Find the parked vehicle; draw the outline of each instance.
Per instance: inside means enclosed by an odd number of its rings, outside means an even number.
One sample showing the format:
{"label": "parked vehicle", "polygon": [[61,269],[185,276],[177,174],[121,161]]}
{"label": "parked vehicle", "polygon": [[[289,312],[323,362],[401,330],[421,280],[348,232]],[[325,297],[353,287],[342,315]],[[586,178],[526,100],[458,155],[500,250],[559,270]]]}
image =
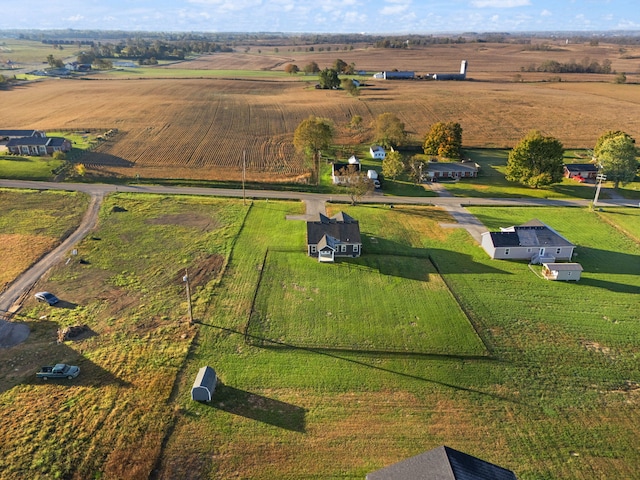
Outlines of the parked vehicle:
{"label": "parked vehicle", "polygon": [[59,302],[59,299],[53,294],[49,292],[39,292],[35,294],[35,298],[39,301],[48,303],[49,305],[53,305]]}
{"label": "parked vehicle", "polygon": [[375,188],[377,189],[381,188],[381,184],[378,175],[377,171],[373,169],[369,169],[367,172],[367,177],[371,180],[374,185]]}
{"label": "parked vehicle", "polygon": [[66,378],[70,380],[77,377],[80,372],[80,368],[77,366],[72,366],[65,364],[57,364],[53,366],[43,366],[40,371],[36,373],[36,377],[44,380],[48,380],[50,378]]}

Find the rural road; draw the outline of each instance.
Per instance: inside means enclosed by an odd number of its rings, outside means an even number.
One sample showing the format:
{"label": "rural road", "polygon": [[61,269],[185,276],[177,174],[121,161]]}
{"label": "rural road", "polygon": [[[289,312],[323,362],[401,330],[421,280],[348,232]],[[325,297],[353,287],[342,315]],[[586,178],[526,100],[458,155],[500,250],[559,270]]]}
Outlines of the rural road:
{"label": "rural road", "polygon": [[[20,308],[20,302],[42,275],[63,258],[72,246],[84,238],[96,225],[101,204],[105,195],[115,192],[123,192],[230,197],[258,199],[284,199],[304,201],[307,209],[305,215],[290,216],[287,218],[304,220],[317,217],[318,212],[324,212],[325,202],[350,202],[349,195],[335,195],[299,192],[260,190],[246,190],[219,188],[161,186],[147,185],[119,185],[0,180],[0,187],[25,189],[78,191],[90,195],[91,199],[90,205],[77,230],[20,276],[4,291],[0,293],[0,316],[6,312],[10,315]],[[587,200],[562,200],[519,198],[507,199],[465,198],[446,196],[446,192],[437,192],[443,196],[433,197],[393,197],[375,193],[361,199],[359,203],[370,203],[420,205],[432,205],[441,207],[448,211],[458,223],[443,226],[467,229],[476,241],[480,242],[480,235],[487,229],[464,207],[473,205],[496,206],[586,206],[591,202]],[[22,342],[29,336],[29,330],[25,323],[6,321],[0,319],[0,348],[7,348]],[[602,206],[622,206],[637,207],[639,204],[626,200],[617,199],[597,202]]]}

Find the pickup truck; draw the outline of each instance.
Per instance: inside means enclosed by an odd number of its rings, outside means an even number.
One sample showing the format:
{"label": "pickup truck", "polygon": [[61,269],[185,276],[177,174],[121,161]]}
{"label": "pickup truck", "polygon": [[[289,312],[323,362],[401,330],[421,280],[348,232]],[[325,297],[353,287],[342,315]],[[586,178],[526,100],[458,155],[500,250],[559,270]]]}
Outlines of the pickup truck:
{"label": "pickup truck", "polygon": [[40,371],[36,373],[36,377],[45,380],[52,378],[63,378],[72,379],[78,376],[80,372],[80,368],[77,366],[72,366],[65,364],[57,364],[53,366],[43,366]]}

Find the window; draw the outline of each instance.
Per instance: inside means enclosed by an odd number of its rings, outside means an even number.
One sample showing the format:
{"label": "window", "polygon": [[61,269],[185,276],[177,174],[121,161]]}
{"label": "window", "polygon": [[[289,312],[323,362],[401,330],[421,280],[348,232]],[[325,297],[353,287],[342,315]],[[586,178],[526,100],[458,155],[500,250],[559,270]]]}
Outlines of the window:
{"label": "window", "polygon": [[317,249],[315,245],[312,245],[310,248],[311,253],[316,253],[317,251]]}
{"label": "window", "polygon": [[505,248],[504,254],[507,255],[509,255],[510,251],[510,249],[509,248]]}
{"label": "window", "polygon": [[561,252],[561,248],[557,248],[556,251],[556,255],[559,255]]}
{"label": "window", "polygon": [[340,252],[346,252],[346,246],[345,244],[341,244],[340,247]]}

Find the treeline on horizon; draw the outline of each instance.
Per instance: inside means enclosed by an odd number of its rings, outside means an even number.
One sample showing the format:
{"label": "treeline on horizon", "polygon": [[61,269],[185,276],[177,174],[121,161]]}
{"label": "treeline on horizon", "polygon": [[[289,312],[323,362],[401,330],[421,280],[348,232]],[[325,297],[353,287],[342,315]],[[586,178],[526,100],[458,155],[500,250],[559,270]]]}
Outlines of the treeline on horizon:
{"label": "treeline on horizon", "polygon": [[566,40],[573,43],[596,43],[603,40],[607,43],[626,45],[640,45],[640,31],[621,31],[595,32],[591,34],[571,32],[466,32],[458,34],[390,34],[338,33],[316,34],[269,32],[170,32],[60,29],[56,30],[0,30],[0,31],[20,39],[40,41],[44,43],[66,45],[81,43],[86,45],[106,41],[114,43],[124,40],[142,39],[170,42],[208,42],[229,47],[250,45],[255,46],[287,46],[325,44],[347,44],[366,43],[384,48],[403,48],[403,45],[422,45],[475,42],[480,43],[513,43],[524,44],[533,43],[541,39]]}

